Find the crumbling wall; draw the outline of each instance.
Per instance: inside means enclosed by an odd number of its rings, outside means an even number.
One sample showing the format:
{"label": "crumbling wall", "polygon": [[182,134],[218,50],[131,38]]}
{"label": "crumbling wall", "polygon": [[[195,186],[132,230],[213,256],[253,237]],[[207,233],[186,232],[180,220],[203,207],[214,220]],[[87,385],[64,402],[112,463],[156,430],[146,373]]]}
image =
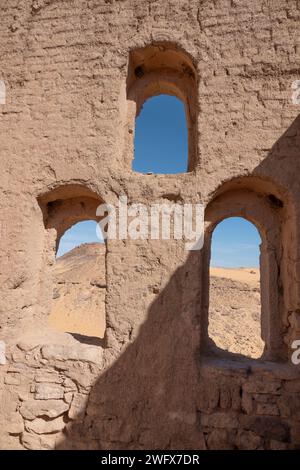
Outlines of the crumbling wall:
{"label": "crumbling wall", "polygon": [[74,340],[66,344],[66,338],[56,345],[52,342],[59,339],[54,337],[50,343],[40,344],[36,341],[23,341],[7,351],[7,364],[2,366],[1,399],[1,448],[51,449],[56,447],[64,440],[67,429],[74,418],[79,419],[84,409],[91,388],[103,366],[103,356],[101,347],[77,344]]}
{"label": "crumbling wall", "polygon": [[[6,104],[0,104],[1,194],[1,340],[6,344],[6,353],[1,355],[0,375],[1,409],[1,448],[262,448],[299,448],[299,398],[300,384],[299,367],[290,364],[291,342],[300,336],[299,303],[299,157],[299,105],[293,104],[291,83],[298,79],[297,58],[299,54],[299,4],[296,0],[272,1],[192,0],[122,1],[66,0],[7,0],[1,7],[0,44],[1,78],[6,83]],[[47,226],[42,201],[88,197],[114,204],[120,195],[128,195],[128,201],[149,204],[171,200],[209,204],[228,185],[241,184],[250,177],[259,197],[283,201],[283,207],[271,210],[280,211],[279,278],[280,341],[284,354],[271,362],[208,358],[205,341],[207,321],[205,317],[207,282],[205,272],[209,245],[201,252],[186,253],[183,241],[108,241],[107,253],[106,334],[103,347],[83,344],[66,334],[55,333],[48,327],[52,282],[50,273],[58,235],[56,228]],[[127,79],[130,51],[154,44],[183,51],[192,59],[197,76],[197,102],[192,114],[197,143],[189,173],[176,175],[142,175],[131,171],[132,106],[127,91]]]}

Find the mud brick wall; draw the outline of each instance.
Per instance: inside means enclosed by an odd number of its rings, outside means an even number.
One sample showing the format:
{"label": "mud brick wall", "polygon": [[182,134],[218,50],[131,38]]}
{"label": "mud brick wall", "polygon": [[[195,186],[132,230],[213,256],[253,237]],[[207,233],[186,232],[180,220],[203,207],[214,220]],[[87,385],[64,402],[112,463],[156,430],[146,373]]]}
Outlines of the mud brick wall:
{"label": "mud brick wall", "polygon": [[[299,150],[300,146],[299,105],[293,104],[291,83],[299,78],[299,33],[300,3],[296,0],[239,0],[147,0],[5,0],[0,5],[0,78],[6,84],[6,104],[0,104],[0,190],[1,265],[0,336],[1,343],[0,378],[0,448],[174,448],[198,449],[229,448],[300,448],[300,370],[291,364],[292,341],[300,337]],[[147,204],[172,200],[204,204],[206,208],[205,246],[201,252],[186,252],[183,241],[108,241],[106,260],[106,335],[103,345],[91,345],[50,329],[46,321],[51,308],[53,285],[51,274],[58,237],[71,223],[95,216],[91,209],[101,202],[114,203],[125,193],[129,201]],[[220,353],[212,359],[207,339],[208,272],[211,231],[218,221],[230,215],[244,215],[257,225],[262,236],[262,333],[267,347],[263,359],[254,362]],[[156,93],[150,74],[160,76],[167,92],[180,93],[189,109],[190,140],[193,144],[188,173],[175,175],[144,175],[132,172],[135,106],[143,100],[138,83],[130,80],[132,64],[137,65],[140,57],[145,65],[147,90]],[[149,53],[153,50],[164,57],[163,71]],[[86,214],[74,209],[86,206]]]}

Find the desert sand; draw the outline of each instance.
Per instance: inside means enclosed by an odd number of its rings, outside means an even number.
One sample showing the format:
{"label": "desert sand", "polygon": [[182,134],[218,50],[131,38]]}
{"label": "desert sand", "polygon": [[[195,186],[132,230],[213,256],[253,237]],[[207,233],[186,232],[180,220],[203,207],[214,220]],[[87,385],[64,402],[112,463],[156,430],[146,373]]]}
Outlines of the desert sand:
{"label": "desert sand", "polygon": [[[81,245],[63,256],[57,259],[54,271],[56,286],[53,293],[53,306],[49,321],[50,325],[56,330],[93,337],[103,338],[105,330],[105,291],[106,287],[105,274],[105,246],[98,243]],[[259,268],[232,268],[212,267],[210,271],[210,296],[209,335],[218,348],[252,357],[259,357],[263,350],[263,343],[260,337],[260,303]]]}
{"label": "desert sand", "polygon": [[253,267],[255,268],[242,268],[244,267],[236,268],[212,267],[210,269],[210,275],[215,277],[229,279],[243,283],[245,283],[251,286],[259,288],[260,282],[260,272],[259,268]]}
{"label": "desert sand", "polygon": [[84,244],[74,249],[57,259],[54,267],[55,287],[53,294],[53,307],[49,319],[50,326],[59,331],[84,335],[94,337],[103,338],[105,329],[105,293],[106,289],[105,270],[105,245],[98,243]]}
{"label": "desert sand", "polygon": [[260,294],[259,269],[255,268],[241,268],[237,269],[223,268],[211,268],[210,289],[209,336],[219,348],[235,353],[254,358],[258,358],[262,355],[264,346],[261,336],[260,313],[261,313]]}

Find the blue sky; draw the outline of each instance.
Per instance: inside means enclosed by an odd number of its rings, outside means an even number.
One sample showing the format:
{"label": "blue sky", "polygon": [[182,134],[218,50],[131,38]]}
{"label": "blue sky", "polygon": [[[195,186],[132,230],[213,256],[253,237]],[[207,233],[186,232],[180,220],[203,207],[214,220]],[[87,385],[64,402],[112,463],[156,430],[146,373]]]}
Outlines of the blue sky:
{"label": "blue sky", "polygon": [[212,266],[224,267],[259,267],[259,247],[261,240],[259,233],[255,226],[251,223],[244,219],[239,217],[233,217],[224,220],[217,225],[212,236],[211,263]]}
{"label": "blue sky", "polygon": [[139,116],[136,120],[135,137],[135,157],[133,161],[133,170],[144,173],[150,172],[157,173],[165,173],[169,174],[187,171],[188,154],[188,138],[184,106],[180,100],[172,96],[161,95],[152,98],[146,101]]}
{"label": "blue sky", "polygon": [[[161,95],[146,101],[140,114],[136,121],[135,140],[135,157],[133,161],[133,170],[144,173],[148,172],[169,174],[187,171],[188,151],[188,138],[184,107],[181,101],[174,97]],[[212,250],[211,265],[226,267],[255,267],[259,265],[259,251],[260,237],[254,225],[242,218],[229,218],[218,224],[214,231],[212,239]],[[75,225],[65,233],[61,240],[57,256],[60,256],[83,243],[99,242],[96,233],[96,223],[92,221],[86,221]]]}

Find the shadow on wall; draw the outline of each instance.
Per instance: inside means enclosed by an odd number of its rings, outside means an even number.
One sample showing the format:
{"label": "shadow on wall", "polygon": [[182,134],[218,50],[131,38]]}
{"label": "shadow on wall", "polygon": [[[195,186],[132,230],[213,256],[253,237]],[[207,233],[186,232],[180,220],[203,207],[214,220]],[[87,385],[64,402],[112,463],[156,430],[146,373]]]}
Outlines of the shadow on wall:
{"label": "shadow on wall", "polygon": [[[177,449],[205,449],[206,445],[197,404],[201,397],[201,365],[200,361],[201,327],[205,323],[201,317],[201,270],[202,252],[191,252],[188,257],[186,263],[176,270],[165,287],[150,306],[146,320],[140,327],[138,335],[121,353],[103,373],[91,390],[85,414],[67,425],[65,440],[57,447],[61,449]],[[267,157],[254,171],[255,181],[265,177],[265,185],[262,179],[265,195],[269,194],[268,181],[276,180],[281,187],[290,187],[288,178],[300,172],[298,154],[294,147],[296,143],[300,149],[299,118],[274,146]],[[295,278],[289,277],[289,272],[282,273],[287,298],[279,300],[288,309],[297,307],[298,295],[291,300],[288,296],[288,292],[297,290],[289,282],[296,282]],[[294,250],[293,235],[295,220],[288,219],[294,214],[286,213],[286,221],[289,230],[284,229],[283,237],[291,237],[289,249],[295,260],[298,254]],[[232,353],[228,357],[239,360],[246,359]],[[117,354],[108,348],[106,352],[106,357]],[[240,408],[236,410],[241,414],[246,413]],[[248,359],[248,363],[254,363],[258,361]],[[293,146],[290,141],[290,135],[293,135]],[[293,270],[294,266],[290,265],[286,269]],[[108,317],[108,329],[112,330]],[[275,207],[271,210],[279,210]]]}
{"label": "shadow on wall", "polygon": [[[201,255],[197,252],[191,252],[185,264],[177,269],[164,289],[150,307],[146,321],[141,327],[137,337],[121,354],[117,359],[99,378],[91,390],[85,415],[68,424],[65,441],[59,445],[58,449],[186,449],[206,449],[205,438],[199,422],[200,415],[198,405],[201,393],[200,384],[200,311],[195,282],[186,277],[196,279],[196,275],[199,271]],[[244,361],[248,364],[258,362],[241,355],[222,351],[225,359]],[[185,290],[190,284],[194,297],[190,296],[190,306],[183,310]]]}
{"label": "shadow on wall", "polygon": [[[180,448],[201,449],[205,447],[202,433],[196,426],[197,417],[196,410],[198,372],[198,360],[200,339],[199,322],[199,311],[183,310],[184,298],[184,288],[188,276],[199,272],[199,253],[194,252],[189,255],[186,264],[176,270],[169,282],[150,307],[146,321],[140,328],[137,338],[126,348],[112,365],[103,373],[91,391],[85,416],[71,424],[65,440],[59,447],[68,449],[77,448],[89,449],[152,448]],[[191,299],[193,304],[196,299]]]}

